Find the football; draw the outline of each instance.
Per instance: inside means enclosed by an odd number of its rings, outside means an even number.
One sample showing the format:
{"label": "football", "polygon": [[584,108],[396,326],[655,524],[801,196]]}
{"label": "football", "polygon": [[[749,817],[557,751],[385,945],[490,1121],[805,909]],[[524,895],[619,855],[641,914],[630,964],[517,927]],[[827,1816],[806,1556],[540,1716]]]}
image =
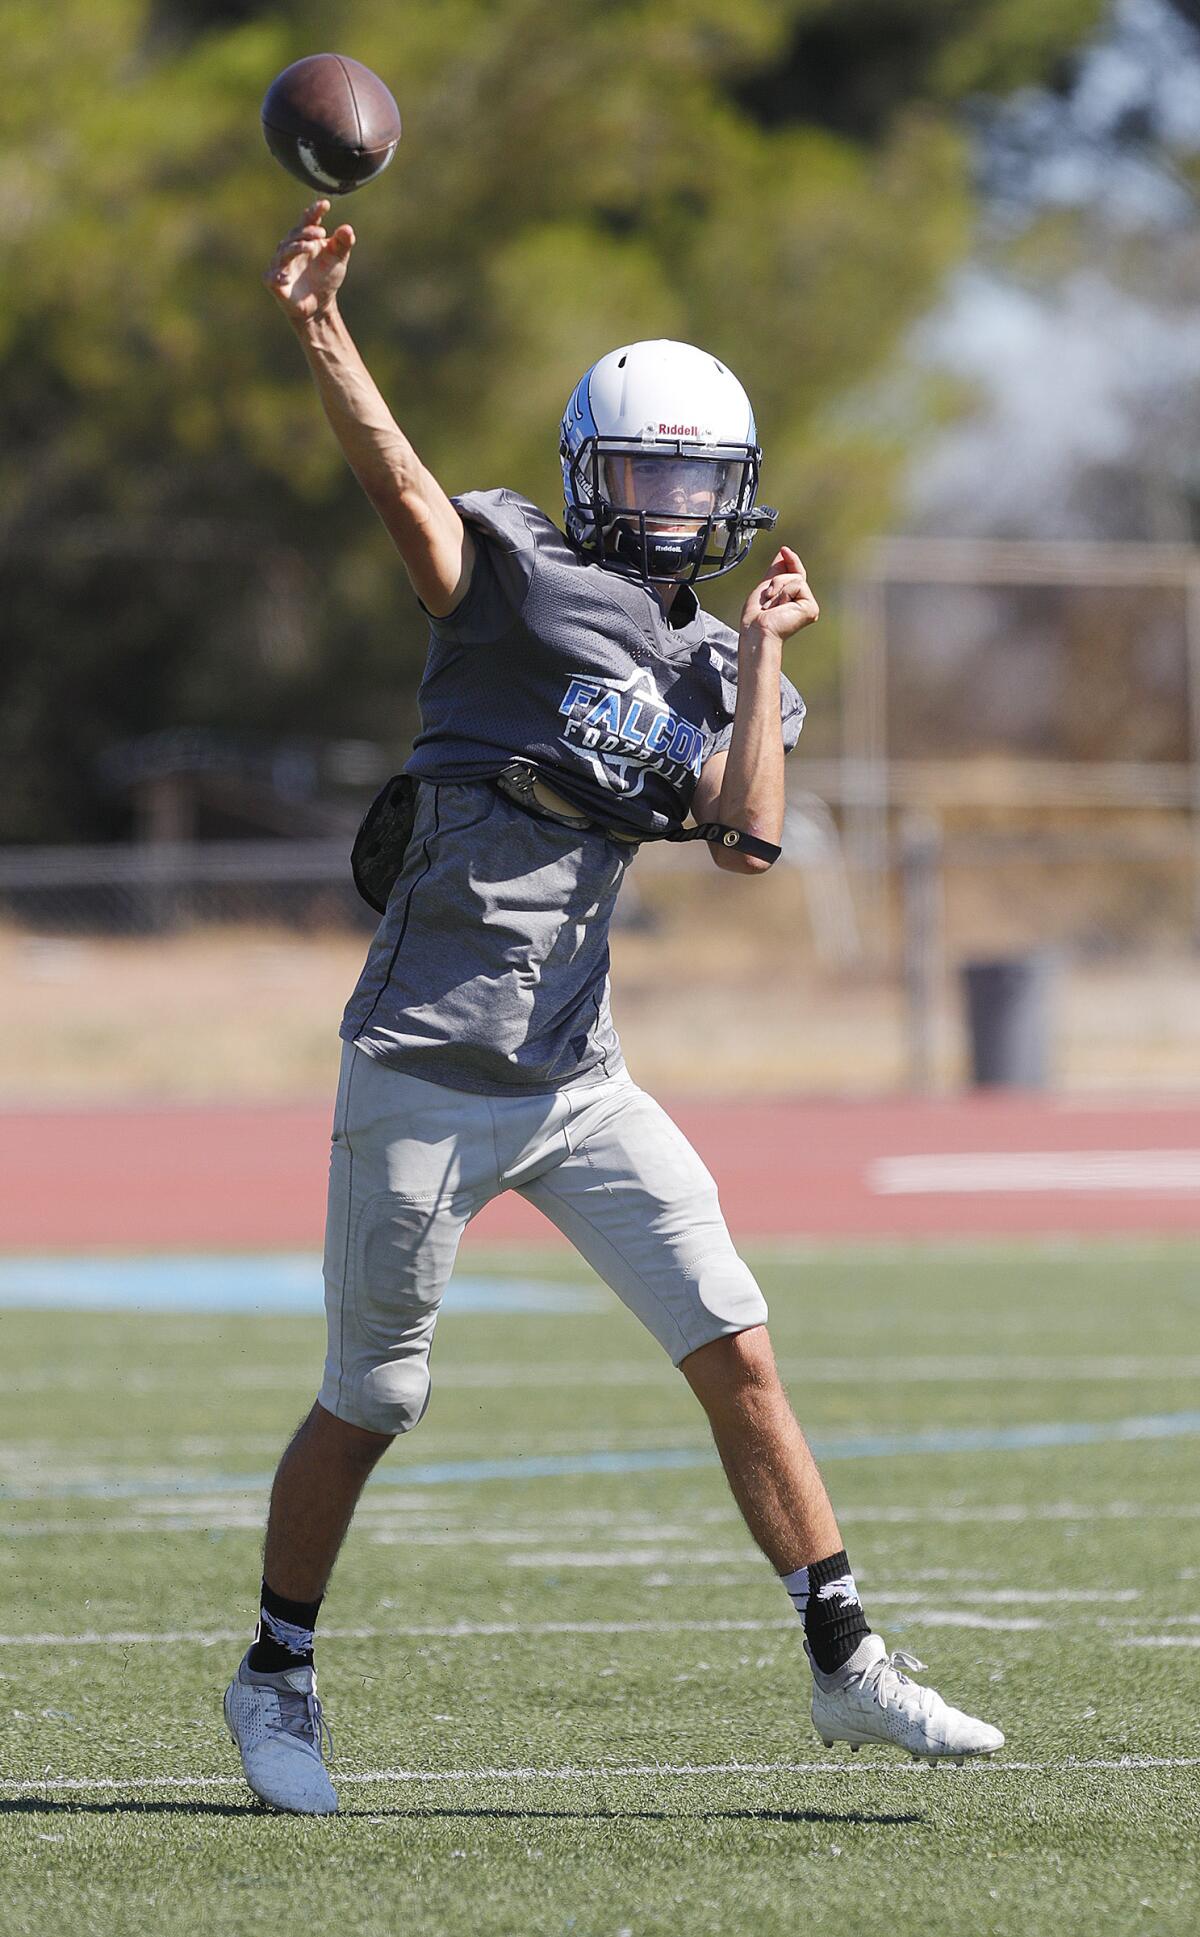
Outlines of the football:
{"label": "football", "polygon": [[329,194],[348,194],[378,176],[391,160],[401,135],[400,113],[391,92],[373,71],[349,57],[323,52],[299,60],[282,71],[271,84],[262,104],[262,125],[268,147],[282,166],[312,189]]}

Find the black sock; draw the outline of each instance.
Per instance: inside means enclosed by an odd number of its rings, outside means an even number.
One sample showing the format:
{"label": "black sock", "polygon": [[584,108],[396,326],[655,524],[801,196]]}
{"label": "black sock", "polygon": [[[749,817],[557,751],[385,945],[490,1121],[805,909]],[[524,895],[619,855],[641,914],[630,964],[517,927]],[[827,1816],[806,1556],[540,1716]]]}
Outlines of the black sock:
{"label": "black sock", "polygon": [[831,1674],[844,1665],[871,1630],[866,1621],[845,1550],[785,1575],[784,1584],[804,1624],[805,1642],[813,1664],[824,1674]]}
{"label": "black sock", "polygon": [[314,1631],[321,1600],[309,1603],[290,1600],[276,1593],[264,1579],[262,1584],[259,1622],[248,1663],[251,1669],[263,1673],[276,1673],[300,1666],[312,1666],[313,1660]]}

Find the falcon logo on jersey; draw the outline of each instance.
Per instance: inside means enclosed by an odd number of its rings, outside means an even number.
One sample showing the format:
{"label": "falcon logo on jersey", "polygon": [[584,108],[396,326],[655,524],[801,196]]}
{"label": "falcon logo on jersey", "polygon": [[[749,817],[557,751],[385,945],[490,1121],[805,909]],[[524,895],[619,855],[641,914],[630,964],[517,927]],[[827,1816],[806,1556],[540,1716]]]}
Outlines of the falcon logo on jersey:
{"label": "falcon logo on jersey", "polygon": [[649,676],[641,670],[622,684],[577,678],[570,681],[558,711],[567,720],[560,737],[565,744],[588,757],[601,783],[612,791],[631,796],[641,791],[646,771],[658,771],[669,784],[679,784],[688,776],[699,777],[704,758],[705,740],[702,730],[667,708]]}

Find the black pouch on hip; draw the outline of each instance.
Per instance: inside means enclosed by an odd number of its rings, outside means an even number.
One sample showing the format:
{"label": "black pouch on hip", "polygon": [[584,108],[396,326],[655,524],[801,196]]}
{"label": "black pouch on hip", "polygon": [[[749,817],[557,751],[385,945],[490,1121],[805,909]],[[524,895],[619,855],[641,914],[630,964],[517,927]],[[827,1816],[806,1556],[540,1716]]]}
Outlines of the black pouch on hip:
{"label": "black pouch on hip", "polygon": [[405,773],[391,778],[379,792],[368,809],[357,832],[351,851],[351,868],[355,885],[360,895],[376,912],[384,913],[393,886],[401,871],[415,820],[418,782]]}

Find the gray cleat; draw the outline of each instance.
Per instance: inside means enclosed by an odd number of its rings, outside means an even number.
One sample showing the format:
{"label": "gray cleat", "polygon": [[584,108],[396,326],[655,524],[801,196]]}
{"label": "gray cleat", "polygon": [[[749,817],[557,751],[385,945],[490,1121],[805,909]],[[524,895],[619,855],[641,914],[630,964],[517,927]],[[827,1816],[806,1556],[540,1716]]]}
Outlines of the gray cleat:
{"label": "gray cleat", "polygon": [[224,1716],[231,1736],[240,1751],[245,1778],[254,1794],[272,1807],[295,1813],[326,1815],[336,1812],[338,1797],[325,1767],[326,1757],[332,1753],[332,1738],[317,1697],[315,1668],[304,1666],[270,1675],[251,1670],[245,1657],[224,1697]]}

